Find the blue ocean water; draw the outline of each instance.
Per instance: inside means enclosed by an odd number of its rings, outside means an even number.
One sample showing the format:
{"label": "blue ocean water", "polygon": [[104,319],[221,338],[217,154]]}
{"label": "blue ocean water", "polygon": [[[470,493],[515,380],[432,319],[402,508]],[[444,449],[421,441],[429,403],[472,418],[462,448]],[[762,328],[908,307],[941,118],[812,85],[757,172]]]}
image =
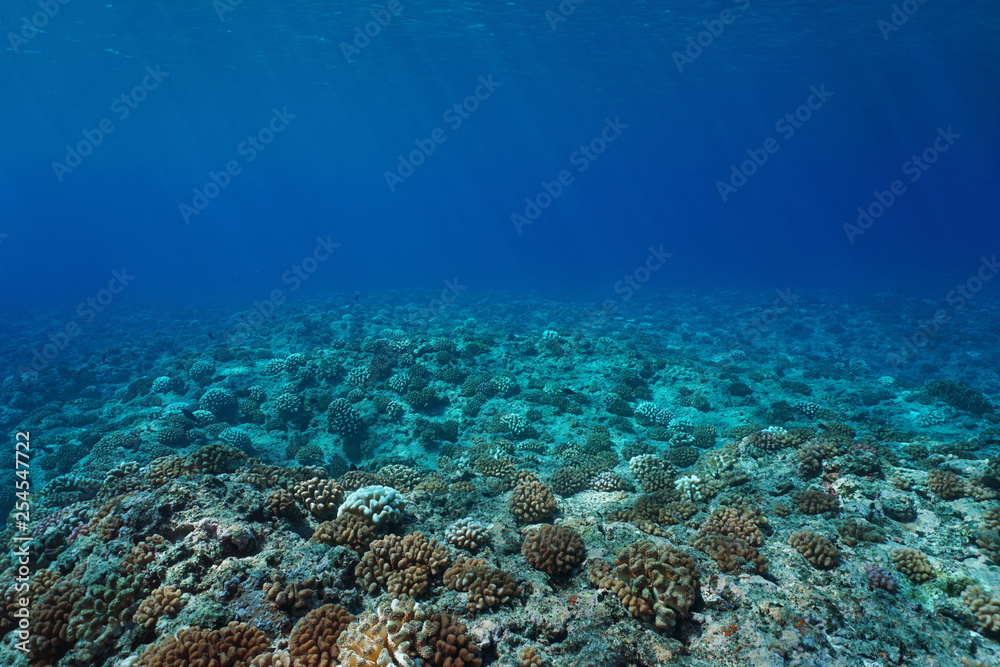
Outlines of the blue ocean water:
{"label": "blue ocean water", "polygon": [[[455,277],[470,287],[601,293],[644,261],[651,246],[672,253],[668,268],[648,289],[785,286],[941,292],[996,249],[1000,10],[991,1],[939,2],[892,3],[762,2],[524,2],[270,3],[234,2],[82,3],[10,3],[0,21],[4,42],[0,194],[6,308],[70,307],[105,284],[122,266],[136,276],[123,300],[186,303],[244,300],[266,292],[324,236],[340,246],[306,287],[317,292],[435,287]],[[866,230],[844,231],[895,182],[905,189]],[[564,170],[571,180],[529,225],[511,221],[526,210]],[[600,140],[608,122],[619,125],[610,144]],[[933,163],[912,165],[926,150]]]}

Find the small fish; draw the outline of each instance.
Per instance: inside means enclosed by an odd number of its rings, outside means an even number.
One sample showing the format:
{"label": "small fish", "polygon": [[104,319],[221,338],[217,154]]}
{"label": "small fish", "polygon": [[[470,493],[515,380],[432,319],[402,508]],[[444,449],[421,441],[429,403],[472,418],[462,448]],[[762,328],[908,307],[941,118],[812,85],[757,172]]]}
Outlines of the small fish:
{"label": "small fish", "polygon": [[215,337],[213,333],[209,333],[208,335],[211,340],[215,340]]}
{"label": "small fish", "polygon": [[187,408],[181,408],[182,414],[190,420],[194,422],[198,421],[193,411]]}
{"label": "small fish", "polygon": [[356,464],[352,463],[350,463],[349,469],[350,471],[354,471],[358,470],[358,466]]}
{"label": "small fish", "polygon": [[574,390],[567,388],[563,388],[561,392],[565,395],[572,395],[576,393]]}
{"label": "small fish", "polygon": [[354,295],[355,300],[356,302],[359,301],[359,297],[360,295],[359,291],[356,291]]}

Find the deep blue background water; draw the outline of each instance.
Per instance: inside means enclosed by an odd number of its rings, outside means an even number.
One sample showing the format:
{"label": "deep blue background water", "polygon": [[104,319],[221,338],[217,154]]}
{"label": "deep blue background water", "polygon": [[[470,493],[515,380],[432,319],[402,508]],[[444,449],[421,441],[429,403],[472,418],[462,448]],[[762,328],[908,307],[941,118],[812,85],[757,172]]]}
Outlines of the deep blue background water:
{"label": "deep blue background water", "polygon": [[[0,250],[6,307],[69,308],[106,285],[113,269],[125,268],[137,277],[121,299],[145,302],[243,302],[284,286],[282,274],[311,254],[320,235],[341,245],[304,285],[303,292],[436,287],[456,277],[467,287],[608,293],[617,279],[644,263],[651,245],[674,254],[650,280],[648,289],[686,289],[712,286],[880,289],[893,288],[939,297],[975,272],[982,256],[998,252],[1000,51],[1000,6],[991,0],[929,0],[885,40],[877,22],[891,19],[892,2],[634,2],[586,0],[553,29],[545,12],[560,10],[557,2],[409,2],[349,64],[341,51],[380,4],[246,0],[220,18],[211,1],[96,3],[71,0],[15,53],[9,38],[39,6],[30,2],[6,3],[0,21],[2,34],[0,124]],[[517,233],[510,217],[564,168],[575,180],[532,225]],[[897,178],[907,190],[853,245],[842,228]],[[243,169],[205,210],[186,224],[178,209],[232,159]],[[392,193],[383,175],[438,127],[448,138]],[[716,185],[770,137],[781,148],[724,203]],[[51,165],[107,117],[115,129],[60,183]],[[949,126],[961,137],[914,183],[902,172],[903,164]],[[582,173],[575,172],[570,156],[615,117],[629,127]],[[672,57],[727,8],[736,18],[680,73]],[[441,114],[473,93],[481,76],[501,84],[456,130]],[[295,116],[249,164],[238,145],[268,124],[274,108]],[[834,93],[790,138],[774,124],[806,102],[812,86]],[[168,73],[123,120],[113,101],[142,83],[148,67]]]}

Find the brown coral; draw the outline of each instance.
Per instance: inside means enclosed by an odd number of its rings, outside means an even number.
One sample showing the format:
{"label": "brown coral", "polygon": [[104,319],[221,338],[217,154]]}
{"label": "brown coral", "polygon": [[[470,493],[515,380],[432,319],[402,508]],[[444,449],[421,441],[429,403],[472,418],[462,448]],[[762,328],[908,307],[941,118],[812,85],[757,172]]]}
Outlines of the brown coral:
{"label": "brown coral", "polygon": [[298,621],[292,631],[289,642],[289,657],[294,659],[295,667],[336,667],[339,652],[337,642],[340,635],[355,618],[341,605],[328,604],[309,612]]}
{"label": "brown coral", "polygon": [[146,488],[145,482],[142,478],[139,464],[133,461],[128,461],[120,463],[109,471],[104,478],[98,495],[99,499],[110,498],[116,500],[121,496],[134,491]]}
{"label": "brown coral", "polygon": [[612,472],[601,472],[592,478],[590,484],[590,488],[597,491],[610,492],[631,490],[629,485],[619,474]]}
{"label": "brown coral", "polygon": [[760,530],[760,526],[766,523],[766,519],[757,508],[749,505],[732,505],[714,510],[705,521],[699,531],[699,536],[714,534],[730,538],[738,538],[753,547],[759,547],[763,542],[763,536]]}
{"label": "brown coral", "polygon": [[927,472],[927,483],[929,488],[942,499],[949,500],[962,497],[966,495],[966,484],[964,479],[958,475],[952,472],[944,470],[932,470]]}
{"label": "brown coral", "polygon": [[151,535],[142,542],[133,547],[127,555],[122,559],[121,566],[123,572],[127,574],[134,574],[143,570],[155,561],[157,547],[161,547],[161,553],[165,543],[165,539],[159,535]]}
{"label": "brown coral", "polygon": [[174,616],[183,608],[184,604],[181,591],[173,585],[154,589],[150,594],[139,606],[133,618],[137,624],[143,626],[148,630],[153,630],[160,616]]}
{"label": "brown coral", "polygon": [[345,546],[359,553],[366,551],[371,543],[377,536],[377,528],[373,525],[363,516],[355,514],[346,513],[333,520],[324,522],[318,525],[311,538],[320,542]]}
{"label": "brown coral", "polygon": [[983,525],[988,529],[1000,529],[1000,506],[995,506],[986,510],[983,515]]}
{"label": "brown coral", "polygon": [[20,599],[25,597],[31,601],[37,601],[60,580],[57,572],[50,570],[37,570],[27,583],[27,590],[22,589],[23,583],[11,578],[4,577],[0,582],[0,635],[4,635],[14,625],[15,619],[14,613],[21,608]]}
{"label": "brown coral", "polygon": [[1000,632],[1000,597],[986,591],[983,587],[976,585],[968,585],[961,594],[961,600],[965,603],[984,629],[993,632]]}
{"label": "brown coral", "polygon": [[762,573],[768,569],[765,560],[758,550],[742,539],[715,534],[707,534],[696,539],[691,543],[694,547],[704,552],[714,559],[723,571],[731,572],[736,571],[744,571]]}
{"label": "brown coral", "polygon": [[238,465],[244,462],[247,458],[246,454],[240,450],[228,444],[220,442],[216,442],[201,447],[190,456],[190,468],[196,473],[217,474],[234,471]]}
{"label": "brown coral", "polygon": [[926,555],[916,549],[908,548],[904,548],[891,551],[890,556],[897,569],[905,575],[912,581],[919,584],[934,578],[936,574]]}
{"label": "brown coral", "polygon": [[355,568],[355,572],[359,585],[371,595],[382,589],[386,590],[394,597],[402,596],[417,597],[428,587],[430,577],[441,574],[448,565],[449,557],[446,549],[433,538],[428,541],[422,533],[416,532],[401,538],[396,535],[390,535],[383,539],[374,541]]}
{"label": "brown coral", "polygon": [[511,487],[515,476],[517,472],[517,468],[510,459],[504,458],[482,457],[477,460],[475,464],[475,469],[483,476],[498,478],[501,482],[501,486],[505,489]]}
{"label": "brown coral", "polygon": [[345,491],[353,491],[366,486],[379,485],[387,485],[387,480],[379,475],[359,470],[350,470],[337,479],[338,483],[342,486]]}
{"label": "brown coral", "polygon": [[676,468],[668,462],[657,456],[649,454],[633,457],[629,463],[630,471],[639,483],[644,493],[654,493],[658,491],[675,491],[674,484],[677,474]]}
{"label": "brown coral", "polygon": [[38,667],[55,664],[71,645],[68,633],[70,616],[75,605],[83,596],[84,590],[76,581],[64,579],[43,594],[32,609],[32,628],[28,643],[30,654],[35,661],[33,665]]}
{"label": "brown coral", "polygon": [[551,487],[536,480],[528,479],[517,484],[511,493],[509,504],[511,511],[520,523],[535,523],[551,517],[557,506]]}
{"label": "brown coral", "polygon": [[168,456],[154,460],[148,467],[146,471],[146,478],[155,485],[161,485],[170,480],[189,474],[217,474],[234,471],[238,465],[246,460],[246,454],[228,444],[216,442],[202,447],[189,456],[185,457],[177,455]]}
{"label": "brown coral", "polygon": [[300,505],[320,520],[330,519],[336,515],[339,504],[343,497],[343,487],[333,480],[315,478],[302,481],[293,488],[292,493]]}
{"label": "brown coral", "polygon": [[98,521],[91,520],[91,530],[96,529],[96,536],[103,542],[109,542],[118,537],[121,529],[125,523],[121,516],[115,514],[111,514]]}
{"label": "brown coral", "polygon": [[789,541],[790,545],[794,548],[815,567],[821,569],[828,569],[836,566],[839,562],[840,552],[830,540],[809,530],[800,530],[793,533]]}
{"label": "brown coral", "polygon": [[690,556],[669,546],[657,547],[650,541],[641,541],[619,551],[613,565],[601,560],[594,560],[588,571],[588,577],[592,585],[614,592],[626,609],[636,617],[653,623],[658,629],[672,629],[679,619],[687,618],[690,609],[697,599],[699,587],[695,562]]}
{"label": "brown coral", "polygon": [[119,571],[112,574],[102,583],[93,583],[87,587],[86,593],[74,604],[65,633],[66,640],[75,646],[77,661],[94,661],[124,630],[125,624],[132,620],[139,601],[148,596],[150,587],[155,587],[159,580],[158,572],[152,566],[156,560],[158,547],[162,548],[165,542],[160,535],[152,535],[131,549],[119,563]]}
{"label": "brown coral", "polygon": [[686,521],[696,514],[698,510],[698,506],[690,501],[676,500],[676,493],[672,492],[659,491],[654,493],[641,496],[635,501],[632,509],[636,516],[663,525],[673,525]]}
{"label": "brown coral", "polygon": [[425,491],[432,494],[446,494],[449,490],[449,486],[446,480],[441,476],[434,474],[429,474],[422,478],[420,482],[414,487],[414,490],[421,491]]}
{"label": "brown coral", "polygon": [[234,481],[251,484],[260,488],[270,488],[279,487],[288,489],[300,482],[315,478],[324,479],[328,476],[325,469],[313,466],[303,466],[289,467],[264,464],[258,459],[250,459],[233,477]]}
{"label": "brown coral", "polygon": [[158,486],[165,484],[169,480],[175,479],[183,475],[191,473],[187,460],[178,454],[165,457],[159,458],[151,462],[146,469],[145,474],[147,478],[153,485]]}
{"label": "brown coral", "polygon": [[138,663],[139,667],[211,667],[215,665],[225,665],[229,667],[248,667],[255,656],[268,652],[270,643],[262,631],[245,623],[232,622],[227,627],[214,631],[197,628],[184,628],[154,644],[149,646],[140,657]]}
{"label": "brown coral", "polygon": [[995,563],[1000,563],[1000,531],[989,529],[984,529],[976,532],[975,541],[981,552],[984,555]]}
{"label": "brown coral", "polygon": [[880,528],[861,519],[855,518],[851,518],[836,524],[837,530],[843,542],[850,547],[854,547],[860,542],[874,542],[879,543],[885,541],[885,535]]}
{"label": "brown coral", "polygon": [[474,553],[479,547],[487,542],[490,536],[483,524],[470,517],[465,517],[454,522],[445,530],[445,538],[454,546]]}
{"label": "brown coral", "polygon": [[801,512],[808,514],[815,515],[833,511],[839,511],[840,505],[838,497],[835,495],[816,488],[810,488],[797,493],[793,496],[793,500]]}
{"label": "brown coral", "polygon": [[536,647],[528,646],[521,649],[519,656],[522,667],[542,667],[543,663],[542,659],[535,648]]}
{"label": "brown coral", "polygon": [[414,489],[421,481],[421,473],[414,469],[406,466],[393,464],[382,467],[377,474],[385,480],[383,485],[392,487],[403,493],[408,493]]}
{"label": "brown coral", "polygon": [[416,649],[421,659],[420,663],[440,667],[479,667],[483,661],[478,657],[479,647],[474,637],[468,631],[466,625],[451,615],[443,613],[432,613],[427,618],[417,636]]}
{"label": "brown coral", "polygon": [[740,447],[755,447],[768,452],[773,452],[783,448],[799,444],[803,440],[800,436],[781,427],[775,426],[756,431],[744,437],[740,443]]}
{"label": "brown coral", "polygon": [[516,581],[505,572],[489,567],[483,559],[460,558],[444,573],[443,582],[449,589],[469,593],[469,611],[479,611],[497,606],[506,602],[512,597],[520,594],[521,590]]}
{"label": "brown coral", "polygon": [[301,520],[304,516],[304,512],[297,502],[294,496],[284,489],[279,488],[271,492],[267,498],[267,504],[272,514],[277,517],[282,517],[294,521]]}
{"label": "brown coral", "polygon": [[313,600],[323,596],[323,587],[316,577],[307,577],[291,580],[285,575],[273,572],[269,582],[264,583],[263,590],[265,594],[277,608],[294,613],[304,613]]}
{"label": "brown coral", "polygon": [[799,460],[799,472],[802,477],[807,478],[814,477],[823,471],[824,460],[836,454],[836,447],[830,443],[824,443],[814,442],[805,446],[796,453]]}
{"label": "brown coral", "polygon": [[[265,653],[258,655],[251,660],[248,667],[299,667],[297,664],[293,665],[292,660],[287,650],[280,650],[273,653]],[[333,667],[333,663],[327,663],[327,667]]]}
{"label": "brown coral", "polygon": [[582,468],[574,466],[567,466],[558,469],[553,473],[549,480],[552,490],[561,496],[570,496],[583,490],[588,486],[591,476],[587,471]]}
{"label": "brown coral", "polygon": [[395,599],[390,603],[384,603],[374,612],[366,613],[348,626],[338,639],[341,667],[367,667],[417,664],[444,667],[480,667],[479,646],[464,625],[448,614],[437,613],[405,599]]}
{"label": "brown coral", "polygon": [[522,544],[522,554],[533,568],[551,575],[560,575],[568,573],[585,558],[585,550],[583,542],[579,535],[570,528],[549,524],[545,524],[529,531]]}

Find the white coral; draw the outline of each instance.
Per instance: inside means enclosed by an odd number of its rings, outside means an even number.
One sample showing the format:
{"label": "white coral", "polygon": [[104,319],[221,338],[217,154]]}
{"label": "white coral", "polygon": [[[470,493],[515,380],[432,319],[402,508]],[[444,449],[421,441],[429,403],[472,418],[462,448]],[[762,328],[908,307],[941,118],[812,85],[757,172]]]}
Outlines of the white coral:
{"label": "white coral", "polygon": [[466,517],[458,520],[453,523],[446,529],[445,534],[447,540],[456,547],[474,551],[488,540],[489,534],[482,523],[470,517]]}
{"label": "white coral", "polygon": [[681,494],[691,501],[699,501],[703,499],[701,491],[702,481],[700,476],[691,474],[693,475],[683,476],[675,480],[675,488],[681,492]]}
{"label": "white coral", "polygon": [[348,496],[338,510],[338,516],[348,513],[364,517],[375,525],[379,525],[385,521],[392,523],[397,522],[402,518],[405,507],[405,499],[395,488],[379,485],[372,485],[359,488]]}

